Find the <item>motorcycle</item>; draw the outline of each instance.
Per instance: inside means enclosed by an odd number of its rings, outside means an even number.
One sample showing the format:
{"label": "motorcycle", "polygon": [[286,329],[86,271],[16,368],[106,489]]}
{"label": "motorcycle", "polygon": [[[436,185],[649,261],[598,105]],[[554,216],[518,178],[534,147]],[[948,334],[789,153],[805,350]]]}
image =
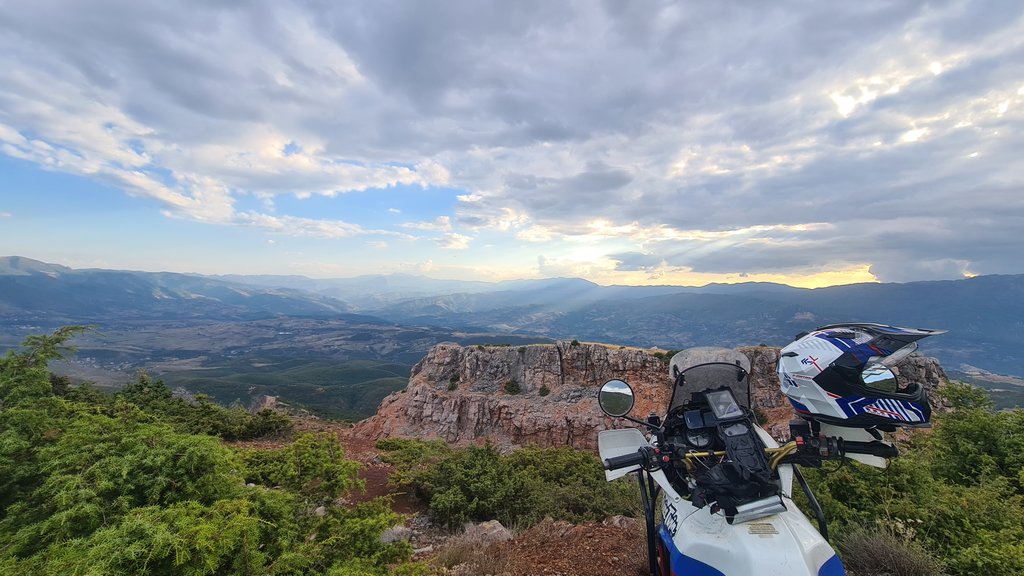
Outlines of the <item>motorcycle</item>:
{"label": "motorcycle", "polygon": [[[820,467],[824,461],[848,458],[883,469],[899,451],[881,435],[900,426],[926,426],[929,414],[925,392],[916,388],[895,389],[894,363],[916,347],[916,340],[939,331],[906,329],[874,324],[831,325],[803,335],[783,350],[778,369],[783,390],[801,418],[790,423],[790,440],[781,445],[756,423],[750,401],[750,360],[738,351],[721,348],[693,348],[676,354],[669,363],[673,389],[665,419],[653,414],[643,421],[629,416],[636,396],[627,382],[613,379],[599,389],[599,404],[604,414],[632,422],[648,430],[649,438],[636,428],[606,430],[599,433],[599,450],[609,482],[636,472],[645,515],[650,576],[740,575],[837,576],[847,573],[828,539],[826,517],[798,467]],[[806,497],[817,522],[814,526],[793,501],[794,478]],[[656,526],[656,507],[660,508],[660,523]],[[846,397],[832,390],[849,392]]]}

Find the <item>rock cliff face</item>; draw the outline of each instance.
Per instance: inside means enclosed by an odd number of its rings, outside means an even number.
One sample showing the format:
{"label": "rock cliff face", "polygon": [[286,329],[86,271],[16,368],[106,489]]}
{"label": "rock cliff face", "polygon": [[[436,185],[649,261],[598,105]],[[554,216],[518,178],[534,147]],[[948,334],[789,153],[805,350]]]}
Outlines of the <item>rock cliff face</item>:
{"label": "rock cliff face", "polygon": [[[616,378],[630,382],[636,394],[635,418],[654,412],[662,416],[671,392],[666,358],[655,356],[653,351],[592,344],[560,342],[552,345],[464,347],[453,344],[437,344],[413,369],[408,388],[384,398],[376,415],[355,425],[354,434],[372,439],[391,436],[443,439],[452,444],[482,443],[486,439],[504,447],[533,443],[544,446],[566,445],[595,450],[598,431],[630,424],[603,416],[597,404],[597,391],[605,381]],[[752,361],[751,387],[754,407],[768,419],[767,430],[778,438],[786,437],[792,413],[788,402],[779,391],[775,370],[779,349],[766,347],[740,348]],[[946,379],[936,360],[912,355],[900,368],[902,375],[934,388]]]}

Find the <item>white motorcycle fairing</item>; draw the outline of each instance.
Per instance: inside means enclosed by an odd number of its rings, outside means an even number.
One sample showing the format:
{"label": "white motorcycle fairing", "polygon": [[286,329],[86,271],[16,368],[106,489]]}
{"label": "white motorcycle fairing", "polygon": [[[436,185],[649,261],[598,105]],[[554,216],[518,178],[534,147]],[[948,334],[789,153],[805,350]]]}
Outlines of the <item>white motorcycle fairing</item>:
{"label": "white motorcycle fairing", "polygon": [[[754,520],[729,523],[721,512],[711,514],[711,506],[698,508],[676,491],[661,470],[647,472],[662,489],[662,524],[658,527],[660,564],[665,575],[688,576],[845,576],[845,571],[832,548],[799,510],[791,498],[792,469],[788,464],[779,467],[783,495],[753,503],[778,512],[767,516],[754,514]],[[651,445],[637,429],[604,430],[599,433],[599,451],[602,459],[634,453],[641,447]],[[605,472],[609,481],[640,469],[638,465],[627,469]],[[777,446],[764,431],[758,428],[758,435]]]}

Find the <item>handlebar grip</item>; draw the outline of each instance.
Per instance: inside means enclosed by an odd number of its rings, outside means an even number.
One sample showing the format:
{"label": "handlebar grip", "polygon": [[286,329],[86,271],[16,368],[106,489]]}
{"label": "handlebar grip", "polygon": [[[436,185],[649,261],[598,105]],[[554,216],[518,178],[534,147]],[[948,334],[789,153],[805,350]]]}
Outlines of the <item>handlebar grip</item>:
{"label": "handlebar grip", "polygon": [[871,455],[886,458],[894,458],[899,455],[897,447],[876,441],[869,442],[849,441],[843,440],[842,447],[844,453],[855,453]]}
{"label": "handlebar grip", "polygon": [[629,467],[635,465],[642,465],[646,462],[647,458],[641,450],[635,453],[608,458],[604,460],[604,468],[609,471]]}

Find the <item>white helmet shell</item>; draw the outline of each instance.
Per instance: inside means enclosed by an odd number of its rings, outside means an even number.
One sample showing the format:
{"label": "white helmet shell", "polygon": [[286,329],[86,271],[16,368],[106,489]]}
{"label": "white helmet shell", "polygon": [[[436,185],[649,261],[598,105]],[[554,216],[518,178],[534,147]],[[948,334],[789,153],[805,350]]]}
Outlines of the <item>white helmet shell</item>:
{"label": "white helmet shell", "polygon": [[924,388],[916,383],[899,390],[894,373],[888,369],[916,348],[916,341],[940,331],[899,328],[880,324],[839,324],[825,326],[799,337],[782,350],[778,366],[781,390],[789,399],[796,411],[806,418],[841,426],[864,428],[876,427],[889,428],[927,424],[930,418],[930,408]]}

